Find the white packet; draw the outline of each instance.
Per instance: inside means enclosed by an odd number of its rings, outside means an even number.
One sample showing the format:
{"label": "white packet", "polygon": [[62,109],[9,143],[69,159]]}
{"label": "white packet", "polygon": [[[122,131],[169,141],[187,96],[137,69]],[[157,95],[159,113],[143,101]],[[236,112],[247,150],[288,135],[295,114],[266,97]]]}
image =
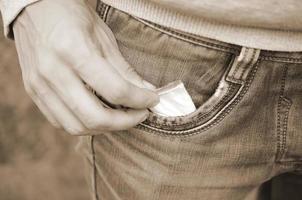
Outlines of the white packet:
{"label": "white packet", "polygon": [[163,87],[159,88],[155,90],[159,96],[160,98],[160,102],[154,107],[150,109],[153,112],[160,115],[168,117],[169,116],[181,116],[189,114],[195,111],[197,109],[196,108],[192,100],[192,99],[185,88],[183,83],[181,82],[183,81],[175,81]]}

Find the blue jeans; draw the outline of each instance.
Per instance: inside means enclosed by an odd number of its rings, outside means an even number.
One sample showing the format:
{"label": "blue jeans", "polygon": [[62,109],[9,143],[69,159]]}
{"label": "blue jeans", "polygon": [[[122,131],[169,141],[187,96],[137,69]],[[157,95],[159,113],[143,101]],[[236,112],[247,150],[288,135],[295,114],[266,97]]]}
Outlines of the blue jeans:
{"label": "blue jeans", "polygon": [[100,3],[97,11],[114,33],[121,51],[126,59],[144,79],[159,87],[176,80],[182,80],[197,107],[196,111],[188,115],[177,117],[165,117],[152,113],[147,120],[130,130],[110,133],[106,132],[96,136],[82,138],[81,149],[87,160],[87,165],[91,175],[90,180],[93,199],[116,200],[203,200],[253,200],[271,198],[262,191],[266,182],[280,174],[289,172],[302,173],[302,53],[274,52],[242,47],[188,34],[139,19]]}

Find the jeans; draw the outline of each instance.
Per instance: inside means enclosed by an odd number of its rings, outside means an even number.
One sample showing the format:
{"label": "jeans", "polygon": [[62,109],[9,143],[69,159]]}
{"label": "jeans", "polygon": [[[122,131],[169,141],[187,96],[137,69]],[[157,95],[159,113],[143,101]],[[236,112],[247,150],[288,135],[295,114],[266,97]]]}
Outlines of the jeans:
{"label": "jeans", "polygon": [[[135,70],[146,80],[159,87],[176,80],[182,80],[197,108],[193,113],[178,117],[165,117],[151,113],[146,121],[127,131],[103,132],[96,136],[82,138],[80,148],[85,157],[90,176],[91,192],[94,200],[207,200],[247,200],[270,199],[270,195],[263,191],[269,180],[279,175],[287,173],[295,173],[301,178],[298,174],[302,172],[302,52],[275,52],[238,46],[180,32],[151,22],[136,18],[99,2],[97,12],[108,25],[116,37],[121,53]],[[296,193],[296,199],[302,199],[301,190]]]}

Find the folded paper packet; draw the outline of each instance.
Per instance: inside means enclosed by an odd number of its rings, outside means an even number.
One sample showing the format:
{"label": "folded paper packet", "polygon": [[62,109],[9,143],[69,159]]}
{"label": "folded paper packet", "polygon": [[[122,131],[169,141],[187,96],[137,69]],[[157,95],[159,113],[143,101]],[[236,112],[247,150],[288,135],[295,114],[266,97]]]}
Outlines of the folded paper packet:
{"label": "folded paper packet", "polygon": [[155,90],[159,96],[160,98],[160,102],[154,107],[150,109],[153,112],[160,115],[168,117],[171,116],[181,116],[189,114],[195,111],[197,109],[196,108],[192,100],[192,99],[185,88],[183,83],[181,82],[183,81],[175,81],[163,87],[159,88]]}

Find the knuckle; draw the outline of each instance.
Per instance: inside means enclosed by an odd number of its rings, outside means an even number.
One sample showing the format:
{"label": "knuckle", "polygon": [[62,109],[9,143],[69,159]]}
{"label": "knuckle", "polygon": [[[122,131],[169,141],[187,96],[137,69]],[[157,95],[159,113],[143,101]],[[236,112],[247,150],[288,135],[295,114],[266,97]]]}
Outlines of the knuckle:
{"label": "knuckle", "polygon": [[67,52],[75,47],[75,43],[73,39],[71,38],[73,37],[62,37],[60,40],[60,42],[56,43],[54,47],[55,50],[60,53],[63,52]]}
{"label": "knuckle", "polygon": [[87,39],[87,36],[82,31],[77,28],[70,27],[72,28],[69,28],[68,32],[64,33],[60,36],[60,38],[59,42],[56,42],[53,47],[56,53],[60,55],[71,55],[75,53],[77,54],[75,55],[83,55],[83,56],[87,55],[88,52],[90,52],[89,47],[88,47],[90,43],[89,42]]}
{"label": "knuckle", "polygon": [[[47,41],[52,43],[53,47],[58,50],[64,50],[69,49],[75,46],[75,41],[78,41],[75,39],[79,39],[79,36],[81,32],[81,30],[78,26],[71,22],[67,23],[66,22],[62,24],[60,24],[61,26],[64,25],[64,28],[56,29],[55,29],[49,34],[48,39]],[[55,41],[55,42],[52,41],[56,40]]]}

